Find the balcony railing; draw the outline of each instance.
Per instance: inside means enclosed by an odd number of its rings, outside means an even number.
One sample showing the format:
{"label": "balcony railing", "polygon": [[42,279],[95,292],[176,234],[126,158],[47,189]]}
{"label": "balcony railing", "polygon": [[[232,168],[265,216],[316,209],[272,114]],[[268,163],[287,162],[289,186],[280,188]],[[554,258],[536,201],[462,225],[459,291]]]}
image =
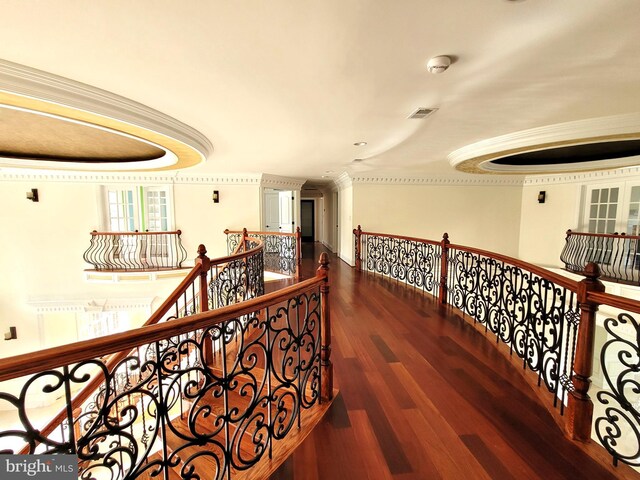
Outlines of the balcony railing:
{"label": "balcony railing", "polygon": [[[443,305],[451,305],[470,323],[483,332],[493,334],[499,351],[521,364],[526,378],[535,386],[543,386],[550,394],[543,396],[556,421],[564,428],[569,438],[586,443],[586,448],[599,449],[597,445],[590,443],[593,429],[595,439],[610,455],[614,465],[623,462],[633,466],[640,466],[640,309],[640,302],[605,293],[603,284],[599,280],[599,266],[593,262],[580,269],[586,277],[578,282],[525,262],[499,254],[450,243],[446,232],[441,241],[366,232],[359,227],[354,231],[356,269],[383,275],[431,294]],[[619,313],[604,320],[605,342],[600,352],[595,352],[596,313],[600,306]],[[595,394],[596,414],[589,390],[594,362],[598,362],[603,378],[603,388]]]}
{"label": "balcony railing", "polygon": [[150,271],[180,269],[188,255],[181,242],[181,231],[155,232],[99,232],[94,230],[91,234],[90,246],[85,252],[83,257],[86,262],[92,265],[94,270],[99,271],[127,272],[134,271]]}
{"label": "balcony railing", "polygon": [[[299,226],[294,233],[289,233],[258,231],[250,231],[244,230],[245,234],[248,234],[256,238],[260,238],[264,243],[264,252],[265,270],[286,275],[292,275],[299,279],[301,260],[301,232]],[[227,235],[227,248],[228,252],[232,252],[238,244],[243,235],[243,231],[232,231],[227,229],[223,232]]]}
{"label": "balcony railing", "polygon": [[568,271],[576,273],[581,273],[589,262],[597,263],[601,271],[602,279],[627,284],[640,285],[640,236],[634,236],[622,234],[600,234],[576,232],[568,230],[566,236],[566,242],[560,257]]}
{"label": "balcony railing", "polygon": [[[143,328],[88,341],[0,360],[0,402],[3,409],[12,408],[20,426],[0,426],[0,451],[43,454],[68,453],[78,455],[80,475],[84,478],[172,478],[177,473],[184,478],[229,478],[231,471],[246,470],[260,461],[291,429],[300,428],[304,411],[333,396],[328,299],[328,257],[324,255],[315,278],[264,296],[263,245],[261,240],[245,236],[233,255],[212,261],[201,244],[195,266]],[[63,397],[63,409],[42,429],[31,417],[33,396],[44,395],[52,399]]]}

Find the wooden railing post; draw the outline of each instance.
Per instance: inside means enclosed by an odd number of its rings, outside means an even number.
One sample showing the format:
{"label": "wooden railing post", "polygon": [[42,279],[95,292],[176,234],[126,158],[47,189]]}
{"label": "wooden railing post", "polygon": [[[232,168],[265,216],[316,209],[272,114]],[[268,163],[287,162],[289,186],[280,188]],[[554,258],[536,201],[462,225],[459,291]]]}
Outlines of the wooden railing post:
{"label": "wooden railing post", "polygon": [[[205,312],[209,310],[208,283],[208,275],[210,268],[210,258],[206,255],[207,251],[204,245],[200,244],[198,248],[198,256],[196,259],[195,263],[200,266],[200,274],[199,296],[200,300],[199,305],[199,313]],[[212,340],[204,342],[203,352],[205,364],[210,365],[213,361],[213,349]]]}
{"label": "wooden railing post", "polygon": [[357,228],[352,231],[355,236],[355,267],[357,271],[362,271],[361,248],[361,240],[362,230],[359,224]]}
{"label": "wooden railing post", "polygon": [[439,302],[442,306],[447,304],[447,293],[448,271],[448,260],[449,246],[450,242],[449,240],[448,233],[445,232],[441,241],[441,267],[440,274],[439,297]]}
{"label": "wooden railing post", "polygon": [[584,442],[590,442],[593,412],[593,403],[588,395],[593,367],[595,335],[596,315],[599,305],[588,300],[588,293],[593,292],[604,292],[605,287],[599,280],[600,273],[598,265],[590,261],[582,274],[586,277],[578,285],[577,298],[580,308],[580,318],[572,379],[574,389],[569,393],[567,409],[567,432],[572,439]]}
{"label": "wooden railing post", "polygon": [[329,257],[325,251],[320,256],[319,261],[320,265],[317,271],[318,275],[324,276],[324,282],[320,285],[321,303],[321,325],[322,339],[320,355],[320,365],[322,378],[321,389],[321,400],[325,400],[330,401],[333,397],[333,366],[330,358],[331,354],[331,324],[330,315],[329,292],[330,289],[328,271],[329,271]]}
{"label": "wooden railing post", "polygon": [[247,249],[248,233],[248,232],[247,228],[243,228],[242,236],[242,240],[244,248],[244,251],[248,250]]}
{"label": "wooden railing post", "polygon": [[300,226],[296,227],[295,237],[296,247],[295,245],[296,265],[296,269],[295,278],[300,280],[302,262],[301,261],[301,231]]}

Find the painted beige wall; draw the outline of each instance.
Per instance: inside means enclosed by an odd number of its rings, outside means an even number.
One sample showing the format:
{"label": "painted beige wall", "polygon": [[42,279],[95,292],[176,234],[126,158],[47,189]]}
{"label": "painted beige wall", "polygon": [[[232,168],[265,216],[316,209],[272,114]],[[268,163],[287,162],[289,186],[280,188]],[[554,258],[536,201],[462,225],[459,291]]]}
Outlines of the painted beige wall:
{"label": "painted beige wall", "polygon": [[467,245],[498,252],[517,257],[519,241],[521,210],[521,186],[434,186],[412,185],[375,185],[355,184],[353,188],[353,213],[354,223],[362,225],[363,230],[377,232],[411,236],[435,240],[440,240],[444,232],[448,233],[452,243]]}
{"label": "painted beige wall", "polygon": [[[579,215],[582,184],[547,185],[529,185],[523,187],[521,215],[519,255],[523,260],[546,267],[561,267],[560,254],[564,246],[567,229],[579,230]],[[546,191],[546,199],[544,204],[538,203],[537,196],[540,191]]]}
{"label": "painted beige wall", "polygon": [[354,244],[352,231],[354,227],[353,220],[354,212],[353,208],[354,202],[354,190],[352,186],[348,186],[339,190],[338,194],[339,218],[338,222],[339,226],[338,253],[340,258],[349,264],[354,266],[353,256]]}
{"label": "painted beige wall", "polygon": [[[100,283],[86,282],[83,269],[88,268],[82,257],[89,244],[91,230],[100,228],[99,213],[99,185],[90,183],[3,181],[0,185],[1,218],[0,241],[0,335],[9,330],[9,326],[17,326],[19,340],[1,341],[0,358],[41,348],[36,309],[28,302],[41,299],[74,300],[137,298],[155,299],[151,308],[156,308],[179,282],[180,278],[128,283]],[[259,224],[259,187],[240,185],[178,185],[174,186],[175,225],[183,231],[182,240],[190,260],[196,256],[198,244],[205,243],[211,258],[226,255],[225,228],[257,228]],[[66,322],[53,315],[56,326],[47,325],[47,332],[56,327],[64,338],[57,338],[56,342],[76,341],[75,315],[70,314]],[[26,192],[32,188],[39,188],[40,201],[36,203],[26,200]],[[213,204],[210,195],[215,188],[220,191],[220,204]]]}

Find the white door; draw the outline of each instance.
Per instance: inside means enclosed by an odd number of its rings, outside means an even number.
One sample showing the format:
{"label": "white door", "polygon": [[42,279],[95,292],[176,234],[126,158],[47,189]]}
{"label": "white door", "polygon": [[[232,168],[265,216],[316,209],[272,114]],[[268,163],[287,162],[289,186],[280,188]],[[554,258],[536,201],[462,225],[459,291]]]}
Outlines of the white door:
{"label": "white door", "polygon": [[293,233],[293,191],[281,191],[279,194],[279,215],[280,213],[279,222],[279,231],[282,233]]}
{"label": "white door", "polygon": [[264,192],[265,208],[265,231],[276,232],[280,231],[280,204],[279,195],[277,191]]}

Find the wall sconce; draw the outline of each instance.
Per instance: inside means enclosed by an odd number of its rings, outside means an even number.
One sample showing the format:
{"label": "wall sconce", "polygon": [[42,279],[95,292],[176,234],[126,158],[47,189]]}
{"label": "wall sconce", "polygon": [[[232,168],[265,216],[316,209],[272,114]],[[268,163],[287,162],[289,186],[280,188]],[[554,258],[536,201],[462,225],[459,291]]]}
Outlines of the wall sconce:
{"label": "wall sconce", "polygon": [[538,203],[545,203],[546,196],[546,192],[544,191],[540,191],[537,198],[538,199]]}
{"label": "wall sconce", "polygon": [[6,332],[4,335],[4,339],[5,341],[15,339],[17,339],[17,328],[14,326],[10,327],[9,328],[9,332]]}
{"label": "wall sconce", "polygon": [[31,191],[26,193],[26,198],[34,202],[39,202],[38,191],[38,189],[31,189]]}
{"label": "wall sconce", "polygon": [[212,195],[213,203],[219,203],[219,192],[218,190],[214,190]]}

